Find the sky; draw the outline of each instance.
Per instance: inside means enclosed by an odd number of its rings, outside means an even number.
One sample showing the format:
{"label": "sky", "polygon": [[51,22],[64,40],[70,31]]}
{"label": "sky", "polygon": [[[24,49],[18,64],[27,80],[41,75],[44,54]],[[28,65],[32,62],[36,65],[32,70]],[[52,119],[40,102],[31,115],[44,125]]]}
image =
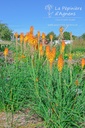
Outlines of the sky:
{"label": "sky", "polygon": [[30,27],[30,26],[34,26],[34,34],[38,33],[37,32],[37,31],[48,33],[52,31],[57,35],[59,34],[59,29],[62,25],[64,27],[64,31],[72,32],[74,34],[72,35],[81,36],[84,32],[85,34],[85,0],[48,0],[0,0],[0,21],[1,23],[5,23],[7,24],[9,28],[13,30],[13,32],[17,32],[19,33],[23,32],[25,33],[29,31]]}

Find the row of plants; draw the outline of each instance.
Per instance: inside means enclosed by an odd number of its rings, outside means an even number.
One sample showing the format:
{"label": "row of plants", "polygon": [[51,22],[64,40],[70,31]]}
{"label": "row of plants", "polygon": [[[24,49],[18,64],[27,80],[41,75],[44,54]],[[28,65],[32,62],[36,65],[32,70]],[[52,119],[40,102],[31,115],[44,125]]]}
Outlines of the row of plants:
{"label": "row of plants", "polygon": [[[6,47],[3,53],[4,55],[4,62],[1,68],[0,79],[1,77],[0,84],[0,106],[1,111],[5,111],[7,116],[7,121],[9,124],[9,120],[8,114],[10,111],[11,115],[11,124],[10,128],[15,127],[14,122],[14,115],[17,111],[21,111],[28,108],[34,113],[36,113],[42,120],[42,126],[45,128],[84,128],[85,126],[85,98],[84,100],[85,92],[85,58],[80,59],[80,62],[74,63],[73,64],[73,60],[71,52],[71,48],[70,47],[68,53],[68,57],[66,60],[65,57],[66,45],[63,39],[63,28],[60,28],[60,42],[62,43],[55,46],[52,45],[52,40],[53,36],[51,34],[50,37],[50,44],[44,44],[45,40],[45,35],[43,32],[42,36],[42,40],[40,43],[40,33],[39,31],[36,38],[33,33],[34,29],[35,28],[31,27],[30,32],[25,35],[22,32],[20,36],[20,41],[18,41],[18,35],[19,34],[15,33],[16,41],[13,48],[11,45],[8,50]],[[8,63],[9,49],[12,50],[12,55],[13,61],[10,63]]]}

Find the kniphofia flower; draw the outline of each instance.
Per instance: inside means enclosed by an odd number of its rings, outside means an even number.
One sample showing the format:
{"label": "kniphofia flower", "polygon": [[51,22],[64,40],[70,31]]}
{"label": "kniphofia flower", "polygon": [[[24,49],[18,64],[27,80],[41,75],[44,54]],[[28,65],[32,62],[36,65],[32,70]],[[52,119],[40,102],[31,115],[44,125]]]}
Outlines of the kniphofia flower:
{"label": "kniphofia flower", "polygon": [[64,29],[65,28],[61,27],[59,29],[60,33],[62,33]]}
{"label": "kniphofia flower", "polygon": [[61,55],[64,51],[66,45],[64,40],[62,40],[62,42],[60,51]]}
{"label": "kniphofia flower", "polygon": [[52,41],[53,37],[52,33],[50,36],[50,40]]}
{"label": "kniphofia flower", "polygon": [[37,36],[39,40],[40,37],[40,31],[38,31]]}
{"label": "kniphofia flower", "polygon": [[42,56],[44,55],[43,46],[43,44],[41,42],[38,47],[39,51],[39,55]]}
{"label": "kniphofia flower", "polygon": [[30,37],[29,36],[28,41],[31,47],[34,47],[32,48],[36,50],[38,45],[38,41],[37,37]]}
{"label": "kniphofia flower", "polygon": [[46,37],[45,33],[42,33],[42,39],[45,39],[45,35]]}
{"label": "kniphofia flower", "polygon": [[46,47],[46,55],[47,59],[50,51],[50,46],[48,44]]}
{"label": "kniphofia flower", "polygon": [[40,52],[43,48],[43,46],[41,42],[39,45],[39,50]]}
{"label": "kniphofia flower", "polygon": [[36,47],[38,43],[38,39],[35,37],[34,37],[33,41],[33,45],[36,49]]}
{"label": "kniphofia flower", "polygon": [[27,33],[26,35],[28,38],[28,43],[31,45],[33,45],[34,35],[31,33]]}
{"label": "kniphofia flower", "polygon": [[33,35],[34,27],[32,25],[30,28],[30,33],[32,33]]}
{"label": "kniphofia flower", "polygon": [[49,64],[53,64],[53,63],[55,56],[55,52],[51,51],[50,52],[48,56],[48,61],[51,63]]}
{"label": "kniphofia flower", "polygon": [[5,48],[4,53],[5,61],[6,63],[6,59],[8,54],[8,48]]}
{"label": "kniphofia flower", "polygon": [[55,58],[56,52],[56,48],[54,46],[51,50],[49,44],[46,48],[46,54],[47,60],[48,60],[50,64],[50,68],[51,68]]}
{"label": "kniphofia flower", "polygon": [[62,72],[62,71],[64,64],[64,60],[62,54],[60,54],[59,58],[58,56],[57,68],[58,66],[58,71],[61,72]]}
{"label": "kniphofia flower", "polygon": [[26,43],[28,42],[28,38],[27,34],[24,38],[24,54],[26,50]]}
{"label": "kniphofia flower", "polygon": [[48,59],[50,63],[54,63],[53,62],[55,58],[56,52],[56,48],[54,46],[50,51],[48,55]]}
{"label": "kniphofia flower", "polygon": [[24,34],[22,32],[20,35],[20,42],[22,43],[24,39]]}
{"label": "kniphofia flower", "polygon": [[24,42],[25,44],[28,40],[28,38],[27,34],[24,38]]}
{"label": "kniphofia flower", "polygon": [[16,52],[18,48],[18,34],[17,31],[14,35],[16,38]]}
{"label": "kniphofia flower", "polygon": [[40,56],[43,56],[44,55],[44,51],[42,50],[40,51],[39,52]]}
{"label": "kniphofia flower", "polygon": [[85,64],[85,58],[82,58],[81,63],[82,68],[84,68]]}
{"label": "kniphofia flower", "polygon": [[7,56],[8,54],[8,48],[5,48],[4,52],[4,56]]}

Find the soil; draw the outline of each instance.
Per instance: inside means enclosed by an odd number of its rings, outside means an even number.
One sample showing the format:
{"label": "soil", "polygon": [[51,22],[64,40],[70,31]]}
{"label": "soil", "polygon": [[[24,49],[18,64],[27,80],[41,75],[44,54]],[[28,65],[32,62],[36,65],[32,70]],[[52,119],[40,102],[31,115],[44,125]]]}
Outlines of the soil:
{"label": "soil", "polygon": [[26,110],[23,112],[20,111],[15,114],[14,113],[13,120],[13,124],[12,121],[12,117],[11,113],[7,113],[7,114],[4,112],[0,112],[0,128],[45,128],[41,125],[43,125],[43,123],[42,119],[35,114],[32,114],[31,116],[30,111],[29,109],[27,110]]}

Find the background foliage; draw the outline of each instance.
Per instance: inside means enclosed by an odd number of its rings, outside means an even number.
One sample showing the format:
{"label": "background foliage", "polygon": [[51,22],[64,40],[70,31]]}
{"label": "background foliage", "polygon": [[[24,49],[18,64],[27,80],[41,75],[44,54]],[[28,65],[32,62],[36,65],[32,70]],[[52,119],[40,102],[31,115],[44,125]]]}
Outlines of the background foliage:
{"label": "background foliage", "polygon": [[13,35],[12,31],[6,24],[2,23],[0,23],[0,39],[5,40],[11,40],[12,35]]}

